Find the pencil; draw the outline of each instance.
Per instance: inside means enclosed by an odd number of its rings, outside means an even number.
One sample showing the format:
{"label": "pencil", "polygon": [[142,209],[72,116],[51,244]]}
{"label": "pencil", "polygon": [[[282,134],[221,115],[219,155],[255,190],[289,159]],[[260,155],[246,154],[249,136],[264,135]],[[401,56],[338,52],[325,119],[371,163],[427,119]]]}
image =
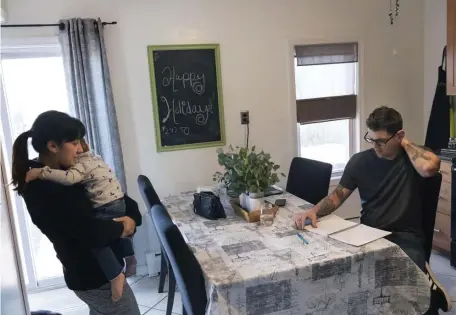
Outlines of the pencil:
{"label": "pencil", "polygon": [[310,243],[299,233],[297,233],[298,238],[300,238],[306,245]]}

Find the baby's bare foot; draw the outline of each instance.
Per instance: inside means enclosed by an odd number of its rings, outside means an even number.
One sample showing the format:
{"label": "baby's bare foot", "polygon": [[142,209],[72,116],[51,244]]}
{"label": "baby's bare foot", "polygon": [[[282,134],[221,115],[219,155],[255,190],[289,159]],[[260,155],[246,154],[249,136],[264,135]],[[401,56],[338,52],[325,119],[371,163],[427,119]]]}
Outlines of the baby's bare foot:
{"label": "baby's bare foot", "polygon": [[120,273],[117,277],[112,280],[111,281],[111,286],[112,300],[115,302],[119,301],[121,298],[123,293],[123,289],[125,281],[125,275],[122,273]]}
{"label": "baby's bare foot", "polygon": [[126,267],[125,276],[128,277],[132,276],[136,274],[137,262],[135,256],[127,256],[129,257],[125,257],[126,265]]}

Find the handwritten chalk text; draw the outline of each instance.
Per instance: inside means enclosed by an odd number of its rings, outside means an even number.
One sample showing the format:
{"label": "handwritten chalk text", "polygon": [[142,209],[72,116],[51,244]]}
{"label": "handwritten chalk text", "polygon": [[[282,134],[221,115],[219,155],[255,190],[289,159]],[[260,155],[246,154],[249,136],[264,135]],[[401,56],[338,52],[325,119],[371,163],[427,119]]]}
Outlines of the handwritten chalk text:
{"label": "handwritten chalk text", "polygon": [[166,123],[171,118],[174,124],[179,124],[178,120],[179,116],[187,116],[191,115],[194,116],[195,123],[202,126],[207,124],[210,115],[213,114],[213,106],[211,100],[209,100],[208,104],[203,105],[191,104],[190,101],[176,100],[173,98],[170,103],[165,96],[161,96],[161,102],[166,105],[167,112],[165,116],[162,120],[162,123]]}
{"label": "handwritten chalk text", "polygon": [[202,74],[192,72],[176,73],[174,65],[172,68],[168,66],[163,69],[162,74],[164,76],[162,80],[162,86],[167,87],[171,85],[173,92],[177,92],[179,89],[180,84],[184,89],[190,87],[196,94],[201,95],[205,92],[205,77],[204,73]]}

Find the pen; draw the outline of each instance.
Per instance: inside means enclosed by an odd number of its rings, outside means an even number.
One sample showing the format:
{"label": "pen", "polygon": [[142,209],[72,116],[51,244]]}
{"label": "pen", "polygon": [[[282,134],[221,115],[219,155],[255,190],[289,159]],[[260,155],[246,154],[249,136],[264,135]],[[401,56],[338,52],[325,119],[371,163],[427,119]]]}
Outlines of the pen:
{"label": "pen", "polygon": [[297,233],[298,238],[299,238],[307,245],[310,243],[299,233]]}

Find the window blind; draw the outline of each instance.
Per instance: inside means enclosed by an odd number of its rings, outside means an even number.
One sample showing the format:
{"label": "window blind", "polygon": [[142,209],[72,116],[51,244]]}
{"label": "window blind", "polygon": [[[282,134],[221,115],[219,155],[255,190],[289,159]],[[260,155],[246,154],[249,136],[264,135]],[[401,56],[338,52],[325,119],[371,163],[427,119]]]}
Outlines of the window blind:
{"label": "window blind", "polygon": [[300,66],[318,65],[340,63],[358,62],[358,43],[337,43],[335,44],[320,44],[300,46],[295,46],[295,53],[297,60],[297,65]]}
{"label": "window blind", "polygon": [[322,98],[318,98],[301,100],[297,100],[296,104],[297,106],[297,122],[301,124],[320,122],[342,119],[351,119],[356,118],[357,105],[356,107],[357,99],[357,95],[344,95],[346,96],[341,96]]}

